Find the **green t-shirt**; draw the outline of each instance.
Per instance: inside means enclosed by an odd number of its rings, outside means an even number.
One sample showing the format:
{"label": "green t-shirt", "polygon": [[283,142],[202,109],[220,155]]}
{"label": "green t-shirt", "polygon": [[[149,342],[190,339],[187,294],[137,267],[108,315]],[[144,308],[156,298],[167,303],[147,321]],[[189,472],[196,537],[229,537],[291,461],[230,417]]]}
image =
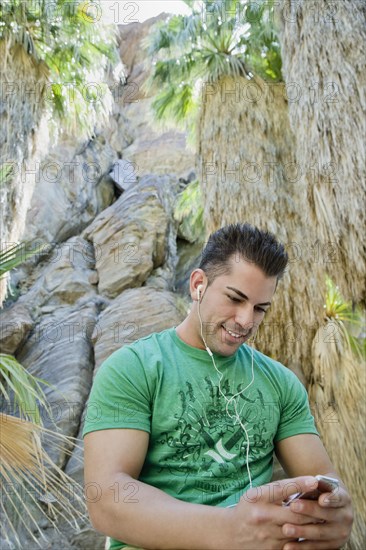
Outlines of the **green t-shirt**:
{"label": "green t-shirt", "polygon": [[[226,506],[237,503],[249,486],[246,462],[247,436],[235,417],[235,405],[249,438],[249,466],[254,487],[270,482],[272,476],[274,443],[288,437],[304,433],[317,433],[309,407],[306,390],[296,376],[287,368],[254,349],[254,380],[252,384],[252,348],[244,344],[230,358],[214,354],[215,363],[221,374],[221,378],[207,352],[188,345],[177,336],[175,327],[158,333],[154,333],[114,352],[101,366],[96,375],[88,403],[83,435],[93,431],[120,428],[131,428],[147,431],[150,435],[149,449],[139,479],[183,501],[218,506]],[[112,540],[111,548],[121,548],[123,544]],[[246,390],[228,403],[232,396],[249,386]]]}

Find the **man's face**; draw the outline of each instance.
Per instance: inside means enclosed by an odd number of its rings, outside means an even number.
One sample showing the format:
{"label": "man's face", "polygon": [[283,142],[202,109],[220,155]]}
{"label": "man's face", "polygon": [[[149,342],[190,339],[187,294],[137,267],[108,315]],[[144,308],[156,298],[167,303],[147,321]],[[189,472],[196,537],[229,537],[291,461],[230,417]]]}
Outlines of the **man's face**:
{"label": "man's face", "polygon": [[[225,356],[230,356],[246,341],[255,334],[267,311],[276,288],[277,277],[266,277],[262,270],[254,264],[234,256],[230,261],[231,272],[217,277],[210,286],[204,285],[199,308],[202,321],[202,331],[207,344],[211,351]],[[201,328],[197,311],[196,335],[199,346],[204,348],[200,334]],[[198,309],[198,302],[195,307]]]}

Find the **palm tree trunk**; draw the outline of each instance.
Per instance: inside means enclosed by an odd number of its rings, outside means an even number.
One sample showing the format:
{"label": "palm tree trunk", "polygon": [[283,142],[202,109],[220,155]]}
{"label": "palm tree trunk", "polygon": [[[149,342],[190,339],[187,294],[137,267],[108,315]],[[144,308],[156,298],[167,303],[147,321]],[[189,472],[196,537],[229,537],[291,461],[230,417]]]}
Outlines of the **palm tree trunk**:
{"label": "palm tree trunk", "polygon": [[[0,224],[1,246],[5,251],[11,243],[18,242],[23,236],[26,214],[29,207],[39,170],[39,163],[42,157],[47,151],[47,143],[48,137],[46,120],[41,118],[44,112],[47,75],[44,63],[38,62],[19,45],[10,48],[6,40],[1,40],[0,45],[0,75],[2,103],[2,123],[0,129],[0,163],[13,168],[12,176],[0,186],[1,218]],[[0,281],[0,306],[4,299],[6,292],[6,277]]]}
{"label": "palm tree trunk", "polygon": [[308,222],[309,216],[306,206],[306,186],[295,162],[293,145],[295,138],[289,124],[287,103],[283,84],[269,85],[257,78],[250,80],[225,77],[218,84],[207,85],[202,96],[202,106],[198,142],[200,174],[205,207],[204,215],[208,233],[228,223],[247,222],[272,232],[287,245],[290,257],[289,267],[278,289],[270,314],[261,328],[256,341],[263,352],[283,362],[296,372],[303,381],[311,372],[311,345],[322,315],[325,284],[322,266],[314,260],[316,235],[313,226]]}
{"label": "palm tree trunk", "polygon": [[366,164],[364,141],[366,70],[366,3],[356,0],[310,2],[306,0],[282,0],[279,12],[281,18],[280,35],[284,78],[297,94],[296,100],[289,102],[290,123],[296,138],[294,142],[297,162],[301,165],[308,189],[310,223],[316,225],[320,246],[321,260],[328,273],[337,283],[345,299],[357,302],[366,301],[366,290],[364,282],[366,251],[360,236],[365,226],[366,218],[365,198]]}
{"label": "palm tree trunk", "polygon": [[[297,84],[298,100],[289,103],[290,123],[295,135],[296,160],[303,168],[307,189],[309,223],[316,227],[322,253],[320,260],[346,300],[365,303],[366,295],[364,281],[366,252],[361,237],[366,221],[365,194],[366,169],[364,139],[366,64],[366,4],[358,0],[335,2],[329,0],[313,3],[306,0],[282,0],[278,13],[281,20],[280,38],[285,82]],[[349,548],[364,549],[365,511],[365,485],[359,474],[364,471],[365,432],[362,416],[365,388],[364,366],[360,357],[354,357],[344,345],[344,337],[335,321],[332,331],[336,328],[336,341],[316,339],[313,349],[313,368],[309,393],[317,409],[324,412],[318,423],[323,440],[334,463],[349,489],[354,500],[356,516]],[[336,414],[327,423],[325,411],[332,408]]]}
{"label": "palm tree trunk", "polygon": [[[273,232],[286,245],[290,255],[289,268],[277,291],[272,311],[256,340],[260,350],[287,365],[310,384],[309,391],[318,425],[326,447],[336,467],[349,488],[356,508],[356,519],[349,549],[362,550],[364,523],[364,486],[354,472],[363,472],[362,453],[352,452],[352,462],[343,459],[347,443],[353,445],[352,441],[364,442],[363,422],[353,422],[358,411],[362,409],[359,397],[364,394],[364,377],[359,376],[362,369],[347,352],[347,371],[341,379],[345,389],[341,395],[354,396],[357,401],[350,409],[350,401],[341,398],[335,381],[340,379],[325,370],[325,363],[335,371],[342,370],[344,365],[339,354],[333,352],[332,327],[324,317],[325,273],[335,274],[323,260],[321,244],[331,237],[326,218],[319,209],[314,207],[311,165],[302,162],[302,153],[306,150],[314,154],[318,148],[321,152],[325,146],[318,137],[319,143],[307,148],[306,125],[299,117],[290,125],[288,104],[296,87],[291,90],[282,84],[269,86],[258,79],[249,80],[224,77],[217,83],[205,85],[203,92],[198,139],[198,157],[205,209],[204,214],[208,234],[226,223],[248,222]],[[327,192],[332,202],[340,191],[329,187],[329,178],[319,176],[318,188],[324,198]],[[335,431],[324,424],[331,408],[337,410],[338,439],[334,437]],[[343,226],[341,205],[333,213],[332,224],[345,234],[348,226]],[[362,253],[355,234],[348,236],[355,258]],[[359,194],[355,191],[355,199],[348,194],[344,201],[361,202]],[[353,271],[344,263],[343,267],[349,278]],[[329,404],[329,396],[333,396],[333,401]],[[356,385],[362,386],[361,394]],[[311,166],[306,171],[302,166]],[[318,351],[321,346],[323,355]]]}

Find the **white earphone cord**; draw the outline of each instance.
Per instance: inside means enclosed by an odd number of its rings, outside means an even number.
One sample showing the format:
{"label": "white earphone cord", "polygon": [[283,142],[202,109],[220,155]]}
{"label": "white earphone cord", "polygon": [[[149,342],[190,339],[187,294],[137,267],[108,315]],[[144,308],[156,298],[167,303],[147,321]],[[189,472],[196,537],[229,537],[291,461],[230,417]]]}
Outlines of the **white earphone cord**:
{"label": "white earphone cord", "polygon": [[[235,418],[238,423],[243,430],[246,436],[247,449],[246,450],[246,464],[250,488],[252,488],[252,480],[249,465],[249,453],[250,445],[249,436],[247,430],[245,426],[242,422],[240,418],[239,414],[237,410],[237,401],[234,399],[248,389],[254,381],[254,352],[252,347],[252,362],[251,366],[252,376],[250,383],[242,390],[234,395],[228,400],[221,389],[221,382],[223,375],[218,369],[215,362],[212,351],[208,347],[203,335],[203,326],[202,319],[200,313],[200,291],[198,291],[198,314],[200,322],[200,327],[201,337],[206,349],[212,360],[214,367],[217,372],[219,376],[219,387],[218,385],[219,392],[226,401],[226,413],[229,418]],[[235,415],[234,416],[229,413],[228,408],[232,399],[234,404]]]}

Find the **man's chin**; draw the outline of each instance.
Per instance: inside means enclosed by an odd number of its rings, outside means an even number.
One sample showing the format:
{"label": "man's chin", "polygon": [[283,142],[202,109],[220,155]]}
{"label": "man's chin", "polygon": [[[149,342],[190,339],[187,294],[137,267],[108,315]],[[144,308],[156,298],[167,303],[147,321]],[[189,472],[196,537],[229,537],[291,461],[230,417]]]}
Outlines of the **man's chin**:
{"label": "man's chin", "polygon": [[219,348],[220,349],[212,349],[211,347],[211,351],[216,354],[225,357],[229,357],[235,354],[239,348],[242,344],[242,341],[239,345],[238,343],[234,344],[230,344],[223,342]]}
{"label": "man's chin", "polygon": [[224,357],[229,357],[235,354],[237,350],[237,348],[233,350],[225,352],[221,350],[217,352],[216,351],[217,355]]}

